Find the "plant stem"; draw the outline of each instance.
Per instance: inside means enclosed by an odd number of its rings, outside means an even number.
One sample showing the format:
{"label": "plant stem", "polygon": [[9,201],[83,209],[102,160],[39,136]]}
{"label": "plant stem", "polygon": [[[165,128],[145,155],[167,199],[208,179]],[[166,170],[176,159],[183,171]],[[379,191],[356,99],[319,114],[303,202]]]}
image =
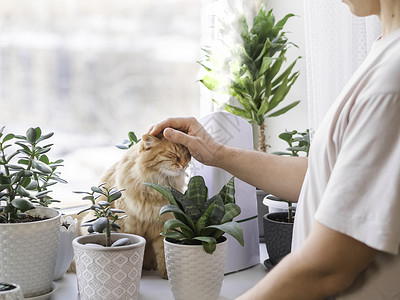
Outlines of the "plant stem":
{"label": "plant stem", "polygon": [[110,225],[108,221],[105,231],[107,232],[105,232],[106,236],[106,247],[110,247],[111,245],[111,234]]}
{"label": "plant stem", "polygon": [[260,126],[259,124],[259,151],[264,152],[266,152],[267,144],[266,146],[265,129],[265,122],[262,122]]}

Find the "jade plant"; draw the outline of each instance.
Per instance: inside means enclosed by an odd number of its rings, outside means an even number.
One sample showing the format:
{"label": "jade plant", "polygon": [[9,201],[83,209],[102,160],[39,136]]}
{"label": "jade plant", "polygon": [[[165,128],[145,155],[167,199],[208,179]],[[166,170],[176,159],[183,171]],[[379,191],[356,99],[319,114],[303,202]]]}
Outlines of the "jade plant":
{"label": "jade plant", "polygon": [[[122,189],[117,190],[113,187],[109,188],[106,187],[106,183],[103,183],[97,186],[92,186],[90,192],[78,191],[73,193],[84,194],[86,195],[81,199],[91,201],[91,206],[79,212],[78,215],[84,212],[91,210],[94,214],[94,218],[81,225],[84,226],[88,226],[88,233],[105,233],[105,247],[111,247],[122,246],[128,244],[130,239],[124,238],[120,239],[112,243],[111,236],[111,232],[122,228],[116,222],[127,216],[120,216],[124,211],[119,209],[113,208],[113,203],[122,196]],[[101,196],[103,200],[97,201]]]}
{"label": "jade plant", "polygon": [[[302,157],[303,156],[308,157],[310,145],[310,139],[309,128],[304,132],[298,132],[297,130],[287,131],[287,130],[279,135],[279,138],[287,143],[289,147],[286,148],[286,151],[279,152],[275,152],[272,154],[281,155],[293,156],[297,157],[300,156],[299,153],[303,153]],[[288,206],[288,222],[293,224],[294,220],[294,216],[296,208],[292,206],[292,202],[287,201],[281,198],[271,195],[266,197],[271,200],[278,201],[282,201],[287,202]]]}
{"label": "jade plant", "polygon": [[243,234],[242,230],[239,224],[232,220],[241,213],[240,207],[235,202],[235,191],[233,178],[223,187],[219,193],[208,199],[208,189],[202,176],[195,176],[190,179],[186,192],[182,193],[171,187],[167,187],[153,183],[144,183],[160,192],[170,203],[161,208],[160,212],[160,216],[166,213],[173,213],[176,218],[167,220],[164,224],[164,231],[160,234],[174,242],[192,245],[203,245],[204,250],[210,254],[215,251],[217,242],[220,240],[224,233],[231,235],[243,246],[244,245]]}
{"label": "jade plant", "polygon": [[[257,124],[259,129],[259,150],[265,152],[267,148],[265,136],[265,118],[276,117],[285,113],[301,102],[298,100],[284,106],[280,105],[299,76],[299,72],[293,70],[299,57],[295,59],[281,72],[282,65],[286,60],[287,49],[291,46],[298,47],[288,40],[283,29],[287,21],[295,15],[288,14],[276,23],[272,9],[267,11],[264,4],[256,15],[250,30],[245,16],[241,15],[235,19],[234,24],[223,24],[221,32],[222,38],[222,43],[218,43],[213,47],[204,48],[206,58],[200,63],[208,73],[200,80],[205,87],[214,92],[226,94],[236,99],[238,103],[223,103],[222,105],[225,110],[236,115],[246,118],[249,122]],[[224,41],[224,37],[233,35],[235,38],[231,41]]]}
{"label": "jade plant", "polygon": [[305,129],[307,130],[304,132],[298,132],[297,130],[287,131],[287,130],[279,135],[279,138],[287,143],[289,147],[288,148],[287,147],[285,152],[274,152],[273,154],[281,155],[294,156],[300,156],[299,153],[303,153],[304,155],[302,156],[308,156],[310,144],[310,136],[309,129]]}
{"label": "jade plant", "polygon": [[46,144],[42,146],[42,142],[53,136],[53,132],[44,135],[39,127],[28,129],[25,135],[16,135],[12,133],[4,134],[5,127],[0,128],[0,223],[10,223],[32,221],[32,219],[25,213],[29,210],[34,209],[36,205],[47,206],[54,202],[60,202],[51,197],[49,187],[59,182],[66,183],[66,181],[59,177],[58,167],[62,166],[63,160],[50,161],[47,155],[53,144]]}

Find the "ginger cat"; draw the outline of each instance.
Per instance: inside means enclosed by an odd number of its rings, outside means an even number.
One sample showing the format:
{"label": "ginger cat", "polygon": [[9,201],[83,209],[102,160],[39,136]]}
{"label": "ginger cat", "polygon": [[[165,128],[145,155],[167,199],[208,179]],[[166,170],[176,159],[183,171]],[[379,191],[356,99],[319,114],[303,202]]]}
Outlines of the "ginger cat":
{"label": "ginger cat", "polygon": [[168,217],[158,220],[160,208],[169,202],[157,191],[143,184],[145,182],[151,182],[173,187],[178,190],[183,191],[185,183],[185,170],[190,161],[191,157],[187,148],[181,145],[170,142],[163,137],[156,137],[146,134],[140,142],[128,149],[126,154],[106,172],[102,180],[109,188],[126,189],[122,193],[122,197],[114,202],[116,208],[124,210],[127,217],[122,219],[118,223],[121,227],[120,232],[136,234],[142,236],[146,239],[146,243],[143,268],[149,270],[158,270],[162,278],[167,278],[164,254],[163,237],[159,235],[163,230],[163,223]]}

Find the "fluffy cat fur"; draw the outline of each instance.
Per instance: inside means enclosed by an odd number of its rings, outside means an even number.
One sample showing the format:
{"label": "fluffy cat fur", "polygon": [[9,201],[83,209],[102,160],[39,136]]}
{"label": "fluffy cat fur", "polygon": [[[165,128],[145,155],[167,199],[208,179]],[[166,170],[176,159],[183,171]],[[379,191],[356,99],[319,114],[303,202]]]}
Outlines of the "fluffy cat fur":
{"label": "fluffy cat fur", "polygon": [[156,137],[146,134],[140,142],[129,148],[124,156],[107,171],[102,179],[108,188],[113,187],[126,190],[122,192],[122,197],[113,203],[116,208],[124,210],[127,217],[118,222],[121,227],[120,232],[136,234],[142,236],[146,239],[146,243],[143,268],[149,270],[158,270],[162,278],[167,278],[164,254],[163,237],[159,235],[163,230],[163,223],[173,215],[163,217],[158,220],[161,207],[168,204],[168,200],[155,190],[143,184],[145,182],[151,182],[173,187],[178,190],[183,191],[185,183],[185,170],[191,158],[188,149],[181,145],[170,142],[163,137]]}

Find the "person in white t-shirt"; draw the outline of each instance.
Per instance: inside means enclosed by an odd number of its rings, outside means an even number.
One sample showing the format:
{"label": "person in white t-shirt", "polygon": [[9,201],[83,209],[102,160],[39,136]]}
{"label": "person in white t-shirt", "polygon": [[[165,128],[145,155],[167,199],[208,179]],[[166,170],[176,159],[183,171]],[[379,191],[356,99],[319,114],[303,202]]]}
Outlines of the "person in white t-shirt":
{"label": "person in white t-shirt", "polygon": [[361,300],[400,299],[400,107],[400,0],[343,0],[356,16],[378,15],[382,23],[382,37],[374,43],[369,55],[348,83],[332,106],[318,129],[312,142],[309,158],[276,156],[270,154],[224,146],[214,141],[194,118],[171,118],[153,126],[150,133],[155,135],[162,132],[167,139],[186,145],[194,157],[205,164],[222,168],[241,179],[275,195],[298,203],[294,231],[292,251],[253,288],[237,299],[270,299],[274,300],[285,299],[342,299]]}

